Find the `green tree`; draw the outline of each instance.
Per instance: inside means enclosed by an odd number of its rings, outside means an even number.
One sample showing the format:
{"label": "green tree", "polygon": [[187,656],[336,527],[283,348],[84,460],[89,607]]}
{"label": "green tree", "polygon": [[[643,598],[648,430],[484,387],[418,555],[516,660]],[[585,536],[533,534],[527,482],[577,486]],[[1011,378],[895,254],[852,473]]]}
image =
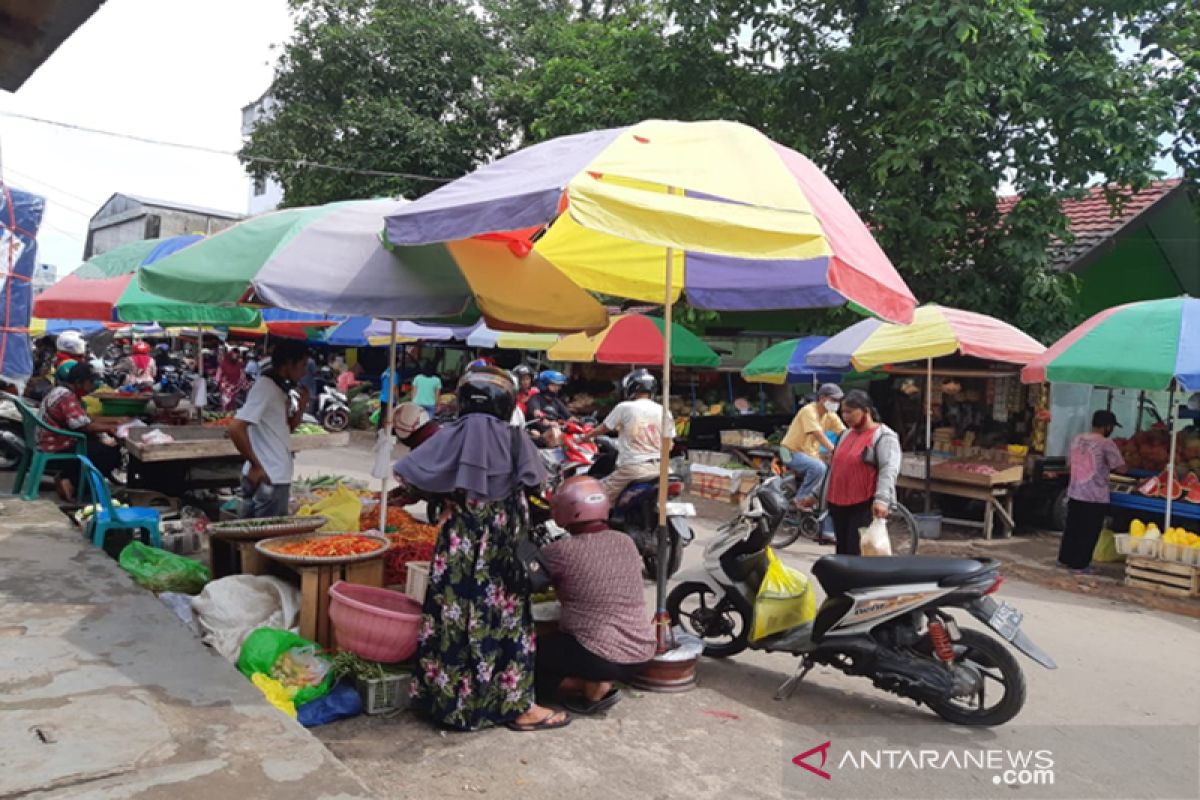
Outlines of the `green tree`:
{"label": "green tree", "polygon": [[[271,93],[275,106],[269,118],[258,125],[240,154],[253,176],[273,176],[283,184],[286,205],[306,205],[351,198],[423,194],[439,183],[368,172],[404,173],[447,179],[459,177],[499,150],[509,139],[491,92],[506,65],[482,21],[464,4],[434,0],[291,0],[296,26],[294,37],[282,49]],[[351,172],[314,168],[302,162],[314,162],[345,168]]]}

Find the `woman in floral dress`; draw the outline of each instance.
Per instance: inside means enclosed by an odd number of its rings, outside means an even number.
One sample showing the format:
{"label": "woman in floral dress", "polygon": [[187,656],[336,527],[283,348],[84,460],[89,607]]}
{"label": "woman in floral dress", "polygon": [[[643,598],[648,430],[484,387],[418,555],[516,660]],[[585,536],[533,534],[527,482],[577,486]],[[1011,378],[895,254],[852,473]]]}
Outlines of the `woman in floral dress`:
{"label": "woman in floral dress", "polygon": [[506,371],[488,367],[467,371],[458,386],[460,419],[446,426],[395,466],[396,476],[412,489],[449,497],[430,571],[430,580],[419,637],[417,673],[413,682],[413,703],[441,725],[461,730],[476,730],[501,724],[523,731],[564,727],[571,717],[534,704],[534,641],[527,575],[517,553],[517,543],[526,533],[529,521],[524,489],[538,487],[545,478],[536,449],[524,433],[508,424],[515,404],[515,385]]}

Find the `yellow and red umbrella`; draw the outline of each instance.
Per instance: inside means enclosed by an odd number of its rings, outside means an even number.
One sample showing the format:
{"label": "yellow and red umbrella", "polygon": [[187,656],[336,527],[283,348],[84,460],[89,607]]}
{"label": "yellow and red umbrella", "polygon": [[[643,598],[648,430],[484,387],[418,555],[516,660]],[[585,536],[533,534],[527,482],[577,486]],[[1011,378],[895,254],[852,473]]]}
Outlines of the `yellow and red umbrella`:
{"label": "yellow and red umbrella", "polygon": [[[557,361],[639,365],[662,365],[665,345],[664,334],[666,326],[663,319],[632,314],[613,317],[604,331],[594,335],[576,334],[565,337],[546,352],[547,358]],[[671,344],[671,363],[678,366],[699,367],[718,367],[720,362],[719,356],[701,340],[685,328],[675,324],[672,331]]]}

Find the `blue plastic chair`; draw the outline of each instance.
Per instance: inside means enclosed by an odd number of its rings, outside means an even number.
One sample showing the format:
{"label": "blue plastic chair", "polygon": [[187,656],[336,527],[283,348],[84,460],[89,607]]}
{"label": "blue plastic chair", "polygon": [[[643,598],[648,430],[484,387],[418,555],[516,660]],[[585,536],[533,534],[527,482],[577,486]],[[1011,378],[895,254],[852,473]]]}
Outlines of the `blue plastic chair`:
{"label": "blue plastic chair", "polygon": [[161,548],[160,521],[160,511],[150,508],[120,508],[114,506],[107,482],[101,473],[86,456],[80,456],[82,478],[81,483],[88,489],[96,509],[88,520],[88,534],[96,547],[102,548],[109,530],[116,529],[144,530],[148,533],[151,546]]}
{"label": "blue plastic chair", "polygon": [[[61,430],[50,425],[40,418],[35,412],[22,398],[5,393],[4,397],[14,402],[21,415],[25,442],[25,450],[15,473],[12,494],[16,495],[21,494],[25,500],[36,500],[40,490],[41,480],[48,464],[57,461],[69,461],[86,455],[86,435],[77,432]],[[74,441],[73,449],[59,452],[51,452],[41,451],[38,447],[38,432],[39,428]]]}

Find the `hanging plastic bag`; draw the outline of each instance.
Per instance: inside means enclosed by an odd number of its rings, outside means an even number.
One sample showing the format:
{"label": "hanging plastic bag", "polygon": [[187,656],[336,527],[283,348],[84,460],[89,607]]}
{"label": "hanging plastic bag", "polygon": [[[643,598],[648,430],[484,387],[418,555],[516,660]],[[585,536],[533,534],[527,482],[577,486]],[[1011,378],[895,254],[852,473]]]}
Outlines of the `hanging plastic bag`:
{"label": "hanging plastic bag", "polygon": [[131,575],[138,584],[154,592],[172,591],[192,595],[198,594],[211,579],[211,574],[206,566],[194,560],[143,544],[133,540],[120,553],[118,560],[119,566]]}
{"label": "hanging plastic bag", "polygon": [[297,718],[297,710],[290,694],[279,681],[272,678],[263,673],[255,673],[250,678],[252,682],[272,705],[292,718]]}
{"label": "hanging plastic bag", "polygon": [[891,556],[892,552],[886,519],[875,517],[867,528],[859,528],[860,540],[860,551],[862,556]]}
{"label": "hanging plastic bag", "polygon": [[258,672],[277,679],[288,689],[295,689],[293,699],[297,704],[302,705],[328,693],[333,683],[333,673],[330,667],[331,661],[320,652],[316,644],[288,631],[271,628],[259,628],[250,634],[243,643],[237,666],[238,670],[250,679]]}
{"label": "hanging plastic bag", "polygon": [[340,483],[332,494],[314,503],[301,506],[297,513],[301,516],[317,515],[326,517],[329,521],[319,530],[323,532],[353,532],[359,530],[359,520],[362,510],[362,505],[358,496]]}
{"label": "hanging plastic bag", "polygon": [[753,630],[750,638],[756,641],[770,635],[811,622],[816,617],[816,600],[808,578],[802,573],[783,564],[771,548],[766,550],[769,564],[765,577],[759,589],[755,602]]}
{"label": "hanging plastic bag", "polygon": [[372,477],[381,480],[391,478],[393,461],[392,456],[395,444],[395,440],[386,430],[380,429],[377,434],[376,441],[373,451]]}

